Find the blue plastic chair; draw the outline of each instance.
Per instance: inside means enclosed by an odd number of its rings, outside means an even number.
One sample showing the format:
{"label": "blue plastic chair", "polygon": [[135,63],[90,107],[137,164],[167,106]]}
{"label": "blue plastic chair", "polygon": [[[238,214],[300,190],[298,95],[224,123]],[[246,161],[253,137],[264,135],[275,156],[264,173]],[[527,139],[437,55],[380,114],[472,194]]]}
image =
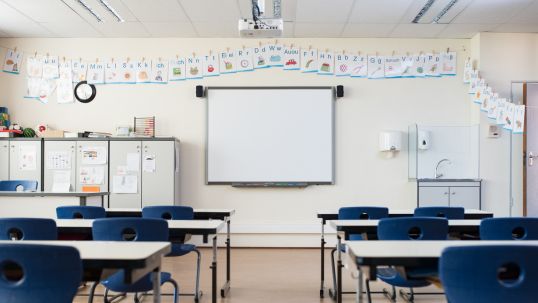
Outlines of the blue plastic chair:
{"label": "blue plastic chair", "polygon": [[538,247],[521,245],[489,245],[485,246],[455,247],[449,247],[444,250],[439,261],[439,269],[441,282],[445,291],[448,302],[461,303],[475,303],[508,302],[527,303],[536,302],[536,288],[538,284]]}
{"label": "blue plastic chair", "polygon": [[415,217],[438,217],[445,218],[450,220],[455,219],[464,219],[465,213],[465,209],[462,207],[449,207],[434,206],[430,207],[419,207],[415,209],[414,214]]}
{"label": "blue plastic chair", "polygon": [[[401,218],[389,218],[381,219],[378,224],[377,232],[379,240],[446,240],[448,235],[448,220],[443,218],[425,217],[403,217]],[[400,287],[411,288],[409,293],[400,290],[400,294],[406,301],[413,302],[415,293],[412,288],[429,286],[431,284],[424,278],[436,274],[437,269],[423,268],[410,268],[406,269],[407,277],[402,276],[395,268],[389,267],[377,268],[378,273],[376,277],[392,286],[392,293],[383,288],[383,293],[392,301],[396,301],[396,291],[395,287]],[[368,299],[370,299],[369,281],[366,281]]]}
{"label": "blue plastic chair", "polygon": [[[366,220],[370,219],[374,220],[388,217],[389,211],[387,207],[359,206],[353,206],[351,207],[341,207],[338,212],[338,220]],[[333,289],[336,295],[337,284],[336,279],[336,266],[335,259],[336,247],[331,252],[331,264],[333,283]],[[350,234],[348,240],[363,240],[363,236],[360,234]],[[345,246],[344,243],[341,247],[342,252],[345,252]]]}
{"label": "blue plastic chair", "polygon": [[[186,206],[147,206],[142,209],[142,217],[147,218],[159,218],[167,220],[194,220],[194,211],[192,207]],[[172,243],[172,252],[168,256],[172,257],[185,255],[191,252],[195,252],[197,255],[197,263],[196,272],[197,270],[195,285],[195,293],[194,298],[196,302],[199,300],[199,282],[200,272],[201,254],[194,244],[189,244],[181,242],[179,243]]]}
{"label": "blue plastic chair", "polygon": [[32,180],[6,180],[4,181],[0,181],[0,191],[37,191],[38,187],[38,181]]}
{"label": "blue plastic chair", "polygon": [[28,244],[0,244],[0,302],[5,303],[47,303],[51,302],[60,303],[71,303],[75,296],[83,275],[82,270],[82,264],[78,250],[72,247]]}
{"label": "blue plastic chair", "polygon": [[[156,241],[167,242],[169,233],[167,221],[160,219],[136,218],[107,218],[103,219],[97,219],[93,221],[92,231],[93,239],[103,241]],[[135,302],[139,302],[138,293],[144,293],[153,290],[151,274],[148,274],[133,284],[124,284],[124,271],[119,271],[100,283],[106,287],[105,292],[104,299],[106,303],[110,302],[108,299],[108,292],[111,291],[122,293],[135,293],[134,298]],[[171,278],[171,274],[167,272],[161,272],[161,285],[168,282],[174,286],[174,303],[177,303],[178,293],[178,284]],[[98,283],[94,283],[90,291],[89,302],[92,302],[95,290]],[[116,295],[113,300],[118,297]]]}
{"label": "blue plastic chair", "polygon": [[56,208],[57,219],[97,219],[106,217],[106,212],[103,207],[95,206],[60,206]]}
{"label": "blue plastic chair", "polygon": [[534,217],[511,217],[509,218],[487,218],[482,220],[480,226],[480,238],[484,240],[538,240],[538,218]]}
{"label": "blue plastic chair", "polygon": [[56,223],[54,220],[45,218],[0,218],[0,240],[57,240],[58,236]]}

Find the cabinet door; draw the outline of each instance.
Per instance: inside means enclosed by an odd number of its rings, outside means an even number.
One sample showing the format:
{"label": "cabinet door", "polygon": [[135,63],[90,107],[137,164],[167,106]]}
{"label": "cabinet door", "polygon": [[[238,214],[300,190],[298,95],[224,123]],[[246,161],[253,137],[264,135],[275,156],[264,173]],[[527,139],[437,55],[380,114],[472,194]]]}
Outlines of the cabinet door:
{"label": "cabinet door", "polygon": [[44,191],[51,191],[55,182],[55,175],[57,179],[61,177],[59,174],[70,172],[70,179],[69,177],[70,186],[69,191],[75,191],[76,177],[76,141],[44,141]]}
{"label": "cabinet door", "polygon": [[419,187],[419,207],[428,206],[449,206],[449,187]]}
{"label": "cabinet door", "polygon": [[143,148],[142,159],[142,206],[161,205],[174,205],[174,194],[175,152],[174,141],[142,141]]}
{"label": "cabinet door", "polygon": [[[89,140],[87,141],[77,141],[77,158],[76,169],[77,173],[76,180],[76,191],[81,192],[83,191],[83,187],[91,187],[98,186],[99,191],[108,192],[108,141],[97,141]],[[91,160],[97,158],[102,161]],[[105,205],[107,205],[107,200],[105,196]]]}
{"label": "cabinet door", "polygon": [[[110,185],[110,193],[109,207],[114,208],[141,208],[141,174],[140,170],[141,158],[141,141],[110,141],[110,176],[111,180]],[[125,193],[125,190],[116,189],[114,179],[117,178],[121,178],[122,175],[136,176],[137,181],[136,188],[136,193]]]}
{"label": "cabinet door", "polygon": [[9,141],[7,140],[0,140],[0,180],[9,180]]}
{"label": "cabinet door", "polygon": [[41,190],[41,140],[10,140],[10,152],[9,159],[10,163],[9,168],[9,178],[12,180],[38,180],[38,190]]}
{"label": "cabinet door", "polygon": [[463,207],[467,209],[480,209],[480,187],[450,187],[450,207]]}

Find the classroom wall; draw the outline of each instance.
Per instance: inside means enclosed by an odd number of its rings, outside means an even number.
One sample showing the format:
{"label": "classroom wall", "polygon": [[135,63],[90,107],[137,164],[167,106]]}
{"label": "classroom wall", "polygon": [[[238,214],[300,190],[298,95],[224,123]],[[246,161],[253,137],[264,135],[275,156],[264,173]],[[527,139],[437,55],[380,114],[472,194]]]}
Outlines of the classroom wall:
{"label": "classroom wall", "polygon": [[[234,245],[255,246],[319,246],[320,225],[314,214],[320,209],[336,209],[341,206],[355,204],[388,206],[392,208],[412,208],[416,206],[416,183],[408,181],[407,141],[404,136],[404,150],[394,158],[388,159],[378,151],[378,138],[380,130],[398,130],[406,132],[410,123],[433,125],[468,124],[471,118],[467,87],[462,82],[463,59],[469,56],[470,39],[283,39],[283,43],[341,50],[386,54],[452,49],[458,52],[458,75],[454,77],[414,79],[371,80],[321,76],[276,68],[163,85],[99,85],[96,100],[90,104],[57,105],[53,96],[49,105],[24,99],[25,76],[0,73],[0,105],[9,107],[13,120],[27,126],[45,123],[56,128],[74,131],[91,130],[112,132],[117,125],[131,124],[134,116],[156,116],[157,136],[175,136],[181,139],[181,201],[200,208],[235,208],[237,213],[232,222],[232,232],[242,234],[234,236]],[[195,85],[228,86],[333,85],[341,84],[345,86],[345,97],[336,101],[336,184],[332,186],[313,186],[303,189],[250,189],[205,185],[205,101],[195,98]],[[0,46],[19,48],[31,52],[48,53],[67,57],[91,59],[98,57],[163,58],[179,55],[188,56],[194,51],[198,54],[246,45],[253,46],[258,44],[258,40],[232,39],[0,39]]]}

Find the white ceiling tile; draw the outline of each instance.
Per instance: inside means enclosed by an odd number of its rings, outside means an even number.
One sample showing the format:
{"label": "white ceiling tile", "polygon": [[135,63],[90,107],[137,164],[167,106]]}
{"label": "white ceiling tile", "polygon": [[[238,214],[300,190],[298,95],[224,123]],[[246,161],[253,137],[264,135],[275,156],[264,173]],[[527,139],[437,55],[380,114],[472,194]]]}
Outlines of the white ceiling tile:
{"label": "white ceiling tile", "polygon": [[14,8],[23,14],[37,22],[57,22],[59,21],[68,22],[80,20],[80,17],[68,6],[61,1],[55,0],[26,0],[22,1],[18,0],[3,0],[5,3]]}
{"label": "white ceiling tile", "polygon": [[[282,18],[286,21],[293,21],[295,20],[297,4],[297,0],[285,0],[281,2],[281,14]],[[252,9],[251,0],[238,0],[242,19],[243,18],[252,18]],[[273,10],[272,6],[266,4],[266,16],[273,16]],[[266,2],[269,3],[271,2]]]}
{"label": "white ceiling tile", "polygon": [[144,27],[141,22],[125,22],[121,23],[117,22],[105,22],[101,23],[98,23],[95,25],[96,29],[106,37],[150,37],[150,35]]}
{"label": "white ceiling tile", "polygon": [[79,20],[70,22],[68,27],[64,22],[47,22],[39,23],[44,27],[54,34],[59,37],[65,38],[74,37],[74,38],[81,37],[100,37],[104,36],[100,33],[93,27],[84,20],[79,17]]}
{"label": "white ceiling tile", "polygon": [[217,1],[211,0],[179,0],[185,12],[191,21],[196,22],[206,22],[229,21],[237,22],[241,16],[238,4],[236,0],[221,0]]}
{"label": "white ceiling tile", "polygon": [[239,37],[239,34],[237,26],[237,22],[224,23],[208,22],[193,22],[194,27],[200,38],[201,37]]}
{"label": "white ceiling tile", "polygon": [[397,24],[358,24],[348,23],[345,27],[342,33],[342,37],[387,37],[392,31]]}
{"label": "white ceiling tile", "polygon": [[437,36],[446,26],[445,24],[398,24],[391,33],[389,37],[406,38],[433,38]]}
{"label": "white ceiling tile", "polygon": [[5,33],[11,37],[55,37],[55,35],[43,27],[4,3],[0,1],[0,31]]}
{"label": "white ceiling tile", "polygon": [[517,24],[537,24],[538,22],[538,1],[536,1],[529,6],[525,8],[518,13],[512,18],[510,19],[508,23]]}
{"label": "white ceiling tile", "polygon": [[[86,9],[76,0],[59,0],[67,5],[73,11],[80,17],[92,24],[98,23],[97,19]],[[86,2],[92,10],[93,10],[106,22],[117,22],[116,17],[109,12],[101,3],[95,0],[86,0]],[[125,21],[130,22],[137,21],[137,20],[126,6],[119,0],[107,0],[110,6],[115,9],[118,13]]]}
{"label": "white ceiling tile", "polygon": [[353,0],[333,0],[329,1],[325,0],[298,0],[297,2],[296,21],[304,23],[346,23],[348,16],[353,4]]}
{"label": "white ceiling tile", "polygon": [[487,24],[499,24],[504,23],[511,19],[514,15],[532,3],[533,0],[474,0],[471,4],[456,17],[454,19],[451,23],[470,24],[474,23]]}
{"label": "white ceiling tile", "polygon": [[145,27],[152,37],[196,37],[197,35],[191,23],[179,22],[143,22],[144,27]]}
{"label": "white ceiling tile", "polygon": [[493,32],[518,33],[538,33],[538,24],[503,24],[493,30]]}
{"label": "white ceiling tile", "polygon": [[475,35],[480,32],[485,32],[490,31],[497,27],[497,24],[448,24],[444,30],[438,35],[438,38],[471,38]]}
{"label": "white ceiling tile", "polygon": [[134,15],[139,20],[145,22],[187,22],[189,21],[182,8],[177,0],[122,0],[122,1]]}
{"label": "white ceiling tile", "polygon": [[343,23],[338,24],[336,23],[300,23],[296,22],[294,28],[294,36],[297,37],[339,37],[343,29],[344,25]]}
{"label": "white ceiling tile", "polygon": [[392,0],[357,0],[354,6],[350,16],[349,22],[354,23],[363,23],[376,24],[389,23],[393,24],[399,22],[413,1],[414,0],[400,0],[396,1]]}

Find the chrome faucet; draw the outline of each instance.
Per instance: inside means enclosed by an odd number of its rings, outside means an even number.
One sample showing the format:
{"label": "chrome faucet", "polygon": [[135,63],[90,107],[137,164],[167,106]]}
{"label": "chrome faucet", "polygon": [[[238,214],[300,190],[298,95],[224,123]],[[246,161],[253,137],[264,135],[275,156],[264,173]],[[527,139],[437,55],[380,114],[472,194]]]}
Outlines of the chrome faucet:
{"label": "chrome faucet", "polygon": [[443,174],[438,172],[439,167],[442,163],[447,162],[448,164],[452,164],[450,160],[445,158],[446,159],[441,159],[437,164],[435,168],[435,179],[438,179],[444,176]]}

